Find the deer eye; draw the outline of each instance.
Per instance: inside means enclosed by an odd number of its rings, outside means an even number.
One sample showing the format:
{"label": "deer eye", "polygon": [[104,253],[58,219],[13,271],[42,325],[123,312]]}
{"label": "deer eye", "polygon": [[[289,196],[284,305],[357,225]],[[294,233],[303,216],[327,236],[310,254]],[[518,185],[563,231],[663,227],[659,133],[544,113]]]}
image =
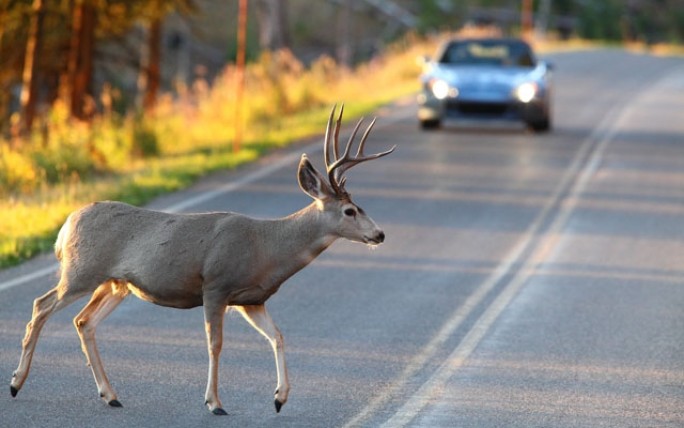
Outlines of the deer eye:
{"label": "deer eye", "polygon": [[345,215],[348,216],[352,217],[356,216],[356,211],[352,208],[347,208],[344,212]]}

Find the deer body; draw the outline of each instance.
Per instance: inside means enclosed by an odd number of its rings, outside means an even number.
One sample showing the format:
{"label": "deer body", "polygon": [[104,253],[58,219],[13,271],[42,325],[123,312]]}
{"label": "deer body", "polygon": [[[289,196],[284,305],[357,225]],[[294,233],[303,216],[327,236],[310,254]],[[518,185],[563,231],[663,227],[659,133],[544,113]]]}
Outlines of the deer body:
{"label": "deer body", "polygon": [[27,325],[19,364],[10,383],[11,394],[15,397],[28,377],[33,354],[41,329],[51,314],[87,295],[91,296],[89,302],[73,320],[101,397],[111,406],[122,407],[106,376],[95,341],[95,328],[130,294],[159,305],[176,308],[188,308],[203,306],[209,358],[209,367],[205,403],[214,414],[225,414],[218,396],[218,362],[222,346],[224,313],[234,308],[258,331],[268,339],[274,351],[277,371],[275,406],[278,412],[287,400],[289,388],[282,335],[263,306],[267,299],[277,291],[282,283],[309,263],[340,237],[370,245],[378,245],[384,241],[384,232],[354,203],[344,188],[344,172],[356,164],[387,155],[395,149],[369,156],[363,156],[363,146],[373,123],[362,137],[356,156],[350,158],[349,151],[360,123],[356,127],[341,157],[337,147],[342,110],[332,131],[333,107],[328,124],[324,146],[328,181],[318,172],[304,154],[299,164],[298,177],[300,188],[315,200],[310,205],[284,218],[271,220],[257,219],[236,213],[172,214],[143,209],[117,202],[99,202],[91,204],[71,214],[59,232],[54,252],[60,261],[60,278],[56,287],[35,300],[32,318]]}
{"label": "deer body", "polygon": [[[92,291],[101,284],[110,281],[123,282],[138,297],[159,305],[177,308],[190,308],[203,305],[203,294],[211,293],[214,300],[229,306],[256,305],[263,304],[285,280],[304,267],[337,238],[335,231],[326,227],[325,214],[318,213],[314,204],[282,219],[270,220],[255,219],[237,213],[171,214],[143,209],[117,202],[96,202],[72,214],[62,228],[56,246],[56,252],[61,260],[62,268],[80,278],[88,278],[87,283],[83,283],[84,291]],[[108,230],[107,240],[100,239],[98,231]],[[90,260],[85,265],[81,260]]]}

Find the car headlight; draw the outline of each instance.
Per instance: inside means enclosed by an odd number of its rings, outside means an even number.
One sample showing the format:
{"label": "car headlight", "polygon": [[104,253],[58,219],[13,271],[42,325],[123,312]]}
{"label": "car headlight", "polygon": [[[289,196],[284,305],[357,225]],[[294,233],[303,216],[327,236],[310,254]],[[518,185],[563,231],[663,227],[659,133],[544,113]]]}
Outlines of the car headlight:
{"label": "car headlight", "polygon": [[538,92],[538,85],[534,82],[525,82],[518,86],[515,91],[515,95],[521,102],[525,103],[529,102],[535,98]]}
{"label": "car headlight", "polygon": [[432,79],[428,84],[429,87],[434,96],[438,99],[445,99],[450,93],[450,89],[449,85],[446,81],[438,79]]}

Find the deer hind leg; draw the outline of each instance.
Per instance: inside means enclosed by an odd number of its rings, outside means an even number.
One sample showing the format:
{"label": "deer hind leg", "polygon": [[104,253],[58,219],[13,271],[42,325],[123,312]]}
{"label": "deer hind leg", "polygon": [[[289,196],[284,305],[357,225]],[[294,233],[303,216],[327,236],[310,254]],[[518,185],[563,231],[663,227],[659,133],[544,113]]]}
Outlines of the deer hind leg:
{"label": "deer hind leg", "polygon": [[95,338],[95,333],[97,325],[113,311],[124,299],[129,294],[125,282],[110,281],[97,288],[88,303],[74,319],[74,323],[80,339],[83,352],[91,369],[101,398],[111,406],[116,407],[123,407],[117,399],[116,393],[111,386],[104,370],[100,357]]}
{"label": "deer hind leg", "polygon": [[63,286],[65,280],[61,280],[57,286],[42,296],[34,300],[33,311],[31,320],[27,323],[25,336],[22,342],[22,351],[18,367],[14,373],[10,385],[11,395],[15,397],[27,378],[29,373],[33,355],[40,333],[45,323],[53,313],[67,306],[85,294],[85,292],[72,292],[68,288]]}
{"label": "deer hind leg", "polygon": [[281,407],[286,403],[290,389],[286,364],[284,354],[284,345],[283,338],[281,333],[271,318],[264,305],[254,305],[250,306],[239,306],[235,307],[248,322],[260,333],[268,340],[272,347],[274,353],[277,371],[277,386],[275,392],[275,407],[277,412],[280,412]]}
{"label": "deer hind leg", "polygon": [[218,375],[219,357],[222,349],[223,333],[223,326],[225,306],[216,305],[210,303],[205,300],[204,310],[205,322],[205,329],[207,337],[209,360],[208,378],[207,387],[205,394],[205,403],[210,411],[216,415],[227,415],[221,404],[218,394]]}

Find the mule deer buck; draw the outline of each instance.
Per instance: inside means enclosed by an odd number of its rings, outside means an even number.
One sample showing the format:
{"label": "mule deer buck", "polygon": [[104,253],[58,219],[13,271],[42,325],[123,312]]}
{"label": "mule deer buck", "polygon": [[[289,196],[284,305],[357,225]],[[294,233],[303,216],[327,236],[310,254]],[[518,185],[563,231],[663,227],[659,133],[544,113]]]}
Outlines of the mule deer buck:
{"label": "mule deer buck", "polygon": [[230,212],[195,214],[172,214],[147,210],[116,202],[93,203],[71,214],[61,229],[55,245],[55,253],[61,265],[60,279],[56,287],[34,301],[32,319],[27,324],[20,361],[10,383],[11,396],[16,396],[27,378],[40,331],[50,315],[84,296],[92,294],[88,303],[73,320],[101,398],[111,406],[122,407],[105,373],[95,341],[95,328],[131,293],[144,300],[160,305],[182,309],[203,306],[209,358],[208,381],[204,402],[213,414],[225,415],[217,390],[219,355],[222,349],[224,313],[234,308],[260,333],[268,339],[275,355],[277,374],[275,405],[277,413],[287,401],[289,388],[282,336],[263,305],[284,281],[303,268],[340,237],[374,246],[384,242],[385,234],[372,219],[354,203],[345,188],[345,172],[357,164],[385,156],[395,149],[364,156],[363,149],[374,119],[361,138],[355,157],[349,153],[362,120],[356,125],[341,156],[338,141],[343,111],[343,105],[334,126],[335,106],[331,111],[325,135],[324,156],[327,172],[327,182],[303,154],[298,167],[298,179],[301,189],[315,200],[310,205],[284,218],[269,220],[256,219]]}

